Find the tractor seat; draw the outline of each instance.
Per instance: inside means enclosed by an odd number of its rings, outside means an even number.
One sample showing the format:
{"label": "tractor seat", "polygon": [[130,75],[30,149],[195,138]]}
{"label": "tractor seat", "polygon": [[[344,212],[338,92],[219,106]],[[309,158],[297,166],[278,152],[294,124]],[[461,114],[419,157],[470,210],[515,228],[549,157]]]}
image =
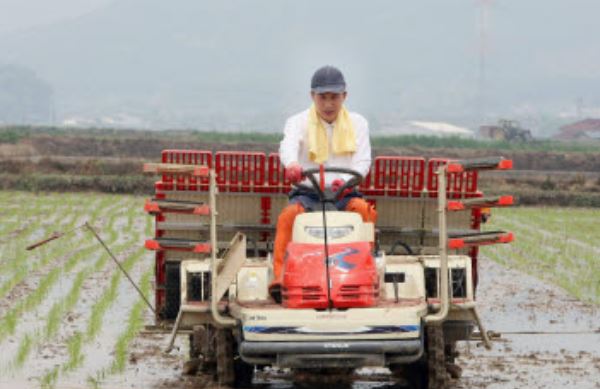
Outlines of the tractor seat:
{"label": "tractor seat", "polygon": [[[315,204],[315,206],[313,207],[309,207],[304,211],[309,212],[322,212],[322,205],[320,204]],[[325,202],[325,211],[336,211],[338,210],[335,205],[335,204],[329,202]]]}

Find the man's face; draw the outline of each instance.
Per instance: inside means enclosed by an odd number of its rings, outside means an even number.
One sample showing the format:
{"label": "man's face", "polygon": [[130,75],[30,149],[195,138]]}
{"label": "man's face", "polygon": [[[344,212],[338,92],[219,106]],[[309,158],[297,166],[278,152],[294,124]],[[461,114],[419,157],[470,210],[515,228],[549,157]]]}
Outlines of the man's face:
{"label": "man's face", "polygon": [[346,98],[347,92],[339,93],[330,93],[330,92],[318,94],[314,92],[310,92],[316,108],[317,112],[322,119],[329,123],[335,121],[339,113]]}

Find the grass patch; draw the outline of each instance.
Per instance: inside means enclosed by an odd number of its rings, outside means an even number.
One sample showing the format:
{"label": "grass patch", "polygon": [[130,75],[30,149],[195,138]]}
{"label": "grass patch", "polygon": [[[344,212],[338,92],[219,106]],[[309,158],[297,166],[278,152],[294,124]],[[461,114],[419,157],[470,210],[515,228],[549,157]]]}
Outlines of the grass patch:
{"label": "grass patch", "polygon": [[[129,345],[141,329],[143,326],[143,312],[147,307],[144,301],[140,299],[134,305],[128,317],[126,330],[119,336],[115,346],[115,357],[110,369],[110,373],[118,373],[123,371],[125,367],[127,359],[127,353]],[[140,287],[145,296],[148,297],[150,286],[150,278],[153,274],[153,269],[151,268],[144,273],[140,281]]]}
{"label": "grass patch", "polygon": [[600,233],[600,226],[597,221],[600,214],[599,210],[552,208],[531,208],[521,207],[517,208],[495,210],[492,220],[486,228],[491,230],[501,229],[515,232],[515,243],[483,248],[482,254],[505,266],[518,269],[531,275],[559,286],[578,299],[600,305],[600,263],[597,259],[600,254],[600,243],[597,238]]}

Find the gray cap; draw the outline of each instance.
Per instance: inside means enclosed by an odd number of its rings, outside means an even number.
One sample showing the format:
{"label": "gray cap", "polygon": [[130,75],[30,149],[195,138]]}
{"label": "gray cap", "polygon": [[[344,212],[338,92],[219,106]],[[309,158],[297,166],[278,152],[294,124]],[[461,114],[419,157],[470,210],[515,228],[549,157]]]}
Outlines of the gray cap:
{"label": "gray cap", "polygon": [[335,93],[341,93],[346,91],[346,84],[342,72],[338,69],[332,66],[325,66],[318,69],[314,74],[311,81],[311,91],[319,94],[328,92]]}

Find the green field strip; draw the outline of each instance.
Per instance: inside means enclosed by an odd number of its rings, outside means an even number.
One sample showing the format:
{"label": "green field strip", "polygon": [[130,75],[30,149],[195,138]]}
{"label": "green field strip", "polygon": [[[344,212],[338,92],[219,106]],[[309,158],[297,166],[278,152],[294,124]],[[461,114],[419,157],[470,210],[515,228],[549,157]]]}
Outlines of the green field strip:
{"label": "green field strip", "polygon": [[549,267],[532,260],[532,256],[517,254],[513,251],[505,247],[499,247],[495,248],[487,247],[482,251],[482,255],[508,268],[514,268],[524,272],[532,276],[558,286],[565,290],[566,292],[580,300],[596,304],[600,303],[600,278],[598,273],[588,272],[570,272],[565,267],[555,268]]}
{"label": "green field strip", "polygon": [[[60,261],[60,265],[52,268],[39,279],[35,289],[8,308],[0,319],[0,342],[14,334],[18,323],[26,312],[35,312],[63,274],[71,272],[78,263],[102,249],[96,241],[87,247],[80,248],[92,235],[80,234],[65,237],[41,247],[31,254],[22,250],[34,240],[48,236],[54,231],[64,231],[88,219],[114,252],[120,252],[136,246],[140,248],[124,261],[123,266],[129,270],[142,257],[146,250],[139,246],[139,236],[134,231],[152,227],[146,216],[140,217],[140,211],[143,207],[143,199],[135,196],[109,195],[94,195],[92,200],[88,194],[61,195],[27,195],[24,199],[33,205],[27,208],[16,207],[1,216],[12,214],[15,230],[25,222],[30,223],[15,235],[5,247],[0,246],[0,259],[3,271],[12,273],[0,287],[0,299],[6,295],[32,272],[38,272],[53,261]],[[61,324],[61,320],[77,304],[85,279],[105,266],[109,256],[103,255],[93,264],[80,270],[70,278],[71,285],[66,295],[52,305],[45,315],[44,324],[35,330],[22,335],[10,364],[11,368],[21,368],[27,364],[28,357],[44,342],[49,341],[55,337]],[[74,369],[83,362],[82,348],[98,336],[104,316],[117,297],[122,274],[113,272],[108,288],[91,309],[90,320],[84,330],[73,335],[66,344],[69,360],[57,370],[48,372],[39,383],[43,386],[56,380],[62,370],[66,372]],[[113,242],[128,236],[127,241],[115,246]],[[6,223],[1,228],[9,229],[13,224]],[[15,194],[11,193],[4,196],[7,200]],[[114,227],[118,224],[119,231]]]}
{"label": "green field strip", "polygon": [[95,264],[88,266],[77,273],[69,291],[61,300],[55,303],[47,314],[44,326],[42,330],[37,330],[29,334],[26,334],[19,345],[17,356],[11,365],[12,369],[17,369],[22,367],[32,348],[37,346],[50,339],[56,334],[60,326],[62,317],[71,310],[77,302],[80,296],[82,286],[87,277],[94,272],[99,270],[108,262],[108,257],[104,255],[97,260]]}
{"label": "green field strip", "polygon": [[[105,314],[117,298],[118,286],[123,276],[119,270],[115,269],[106,289],[92,307],[90,316],[85,331],[81,332],[79,331],[72,335],[67,341],[68,359],[63,365],[55,367],[49,371],[43,376],[42,381],[44,387],[51,388],[56,384],[56,381],[60,373],[65,374],[78,368],[85,361],[85,355],[81,353],[83,346],[93,341],[101,330],[101,325]],[[134,265],[138,262],[145,252],[145,248],[140,248],[121,263],[124,269],[129,272]],[[128,241],[123,248],[124,250],[126,245],[131,245]]]}
{"label": "green field strip", "polygon": [[[504,227],[510,227],[516,234],[516,241],[511,246],[518,247],[526,254],[519,260],[525,263],[532,262],[541,257],[546,257],[546,262],[551,261],[555,266],[543,270],[552,274],[552,281],[565,286],[570,292],[587,300],[598,300],[598,294],[597,289],[600,282],[600,266],[597,260],[599,246],[596,238],[592,243],[582,242],[581,234],[578,235],[575,226],[593,231],[599,230],[597,221],[592,221],[600,212],[594,210],[537,208],[520,208],[513,210],[502,210],[501,215],[494,224]],[[527,265],[521,265],[525,270],[529,270]],[[547,279],[549,275],[542,273]]]}
{"label": "green field strip", "polygon": [[500,227],[508,229],[515,233],[516,237],[515,245],[529,244],[535,246],[536,250],[548,252],[551,256],[558,253],[565,255],[567,260],[573,255],[585,258],[591,258],[597,256],[600,250],[600,247],[591,246],[586,243],[581,242],[569,235],[558,233],[553,233],[531,224],[519,223],[507,219],[501,223]]}
{"label": "green field strip", "polygon": [[[0,320],[0,342],[9,334],[13,334],[19,318],[23,313],[33,310],[36,306],[40,304],[52,286],[56,283],[62,272],[70,272],[79,261],[91,255],[94,251],[100,248],[99,244],[90,235],[86,235],[85,239],[92,240],[91,245],[75,252],[65,263],[63,267],[54,267],[41,279],[36,289],[22,300],[18,302]],[[70,244],[57,246],[58,252],[54,251],[52,256],[45,257],[49,261],[55,258],[64,256],[70,251],[75,241]],[[116,218],[114,214],[110,216],[108,224],[109,237],[107,241],[111,242],[115,241],[118,234],[113,228]],[[76,242],[80,244],[81,240]]]}
{"label": "green field strip", "polygon": [[[106,290],[92,308],[90,318],[85,334],[86,341],[90,341],[94,339],[98,333],[105,313],[115,300],[117,296],[117,289],[122,277],[122,273],[116,269],[110,280],[108,288]],[[130,256],[126,260],[122,262],[122,267],[128,272],[133,266],[143,255],[145,251],[145,248],[140,248]]]}
{"label": "green field strip", "polygon": [[97,249],[97,245],[93,244],[76,252],[65,262],[64,266],[52,268],[39,282],[37,288],[23,299],[17,302],[0,320],[0,343],[6,336],[14,334],[15,329],[18,324],[19,318],[25,313],[33,310],[43,301],[51,288],[59,279],[64,272],[69,272],[82,260],[89,256]]}
{"label": "green field strip", "polygon": [[[119,337],[115,345],[115,359],[110,370],[111,373],[119,373],[124,370],[127,358],[127,351],[131,342],[143,327],[144,311],[147,307],[145,302],[140,298],[135,304],[128,316],[127,322],[128,324],[126,329]],[[142,292],[147,298],[149,297],[150,283],[150,279],[154,272],[153,268],[149,268],[142,276],[140,282]]]}
{"label": "green field strip", "polygon": [[[53,214],[54,218],[50,220],[40,217],[41,214],[37,213],[31,214],[36,216],[36,220],[28,225],[25,232],[9,241],[17,243],[16,252],[24,255],[26,246],[33,243],[41,237],[49,237],[53,231],[66,231],[74,227],[77,221],[83,214],[84,209],[78,209],[77,212],[68,212],[68,218],[64,218],[57,222],[54,220],[58,218],[57,213],[61,213],[70,207],[64,204],[53,208],[57,212]],[[5,247],[8,245],[0,245],[0,264],[14,270],[13,263],[23,261],[22,257],[17,259],[17,255],[10,255],[6,253],[16,250],[14,247]],[[33,239],[32,235],[37,233],[39,228],[43,228],[37,239]],[[24,220],[25,224],[31,216],[24,216]],[[42,226],[42,221],[44,222]]]}
{"label": "green field strip", "polygon": [[65,244],[61,246],[55,246],[53,250],[41,249],[39,259],[29,266],[27,262],[29,256],[22,250],[18,250],[16,256],[15,271],[7,281],[0,286],[0,298],[4,298],[15,287],[21,283],[30,273],[48,265],[51,261],[65,257],[69,253],[74,250],[74,246],[75,242],[68,240],[70,241],[64,241]]}
{"label": "green field strip", "polygon": [[553,247],[546,244],[543,238],[536,239],[536,237],[522,235],[517,233],[517,239],[509,246],[511,251],[521,256],[525,260],[533,260],[544,263],[552,269],[560,264],[574,265],[583,261],[585,263],[589,262],[589,255],[581,255],[581,251],[576,251],[577,247],[563,242],[559,244],[555,242]]}
{"label": "green field strip", "polygon": [[498,217],[492,224],[501,228],[506,228],[516,233],[516,237],[517,241],[523,239],[532,238],[536,240],[541,247],[552,247],[564,251],[571,248],[589,255],[597,254],[600,250],[600,245],[597,241],[592,244],[580,240],[578,236],[567,226],[563,228],[554,230],[544,220],[537,222],[531,218],[525,220],[521,220],[516,217]]}
{"label": "green field strip", "polygon": [[[14,270],[14,272],[9,279],[0,286],[0,299],[2,298],[27,277],[29,273],[47,265],[54,259],[62,257],[74,249],[75,244],[81,242],[71,235],[63,238],[59,241],[53,241],[38,249],[43,255],[38,257],[38,260],[30,264],[27,262],[33,254],[25,250],[26,245],[31,244],[31,242],[18,242],[13,259],[8,261],[4,266],[5,269]],[[75,214],[65,223],[69,223],[63,227],[65,231],[74,228],[79,216]],[[108,226],[110,232],[109,241],[117,234],[112,228],[114,220],[110,218]],[[52,248],[48,253],[48,247]]]}
{"label": "green field strip", "polygon": [[[37,208],[27,209],[20,207],[17,213],[13,214],[15,220],[9,222],[5,225],[0,233],[0,248],[2,244],[11,241],[15,238],[22,240],[28,236],[36,232],[38,228],[42,225],[43,217],[46,213]],[[11,235],[17,234],[17,236],[8,237]]]}
{"label": "green field strip", "polygon": [[550,220],[531,217],[517,218],[499,218],[500,221],[505,222],[511,219],[513,223],[531,224],[536,225],[536,228],[543,232],[554,235],[567,235],[576,240],[591,246],[596,246],[598,242],[597,238],[600,233],[600,228],[596,225],[580,223],[554,222]]}
{"label": "green field strip", "polygon": [[[553,233],[543,219],[535,219],[527,215],[526,221],[522,222],[512,215],[499,218],[493,223],[503,227],[509,227],[516,235],[515,242],[509,245],[503,245],[492,248],[483,248],[482,253],[497,262],[510,267],[515,267],[531,275],[559,286],[578,299],[595,303],[600,302],[599,286],[600,282],[600,264],[597,259],[598,255],[595,246],[585,248],[571,241],[571,232],[567,233],[568,227],[564,230]],[[535,224],[537,220],[541,220],[539,226]]]}
{"label": "green field strip", "polygon": [[532,233],[525,228],[522,229],[514,228],[517,237],[513,245],[527,250],[528,253],[540,257],[547,257],[555,264],[563,264],[573,271],[583,271],[587,272],[594,269],[599,270],[600,265],[596,259],[598,256],[598,249],[575,241],[569,236],[552,236],[536,233]]}
{"label": "green field strip", "polygon": [[493,214],[498,216],[502,220],[512,220],[515,222],[533,223],[543,227],[547,231],[554,233],[558,231],[568,231],[571,236],[592,246],[597,246],[600,233],[600,211],[593,209],[582,209],[570,208],[564,209],[542,208],[514,208],[516,209],[498,210]]}
{"label": "green field strip", "polygon": [[[94,388],[100,387],[102,382],[107,376],[123,372],[126,366],[128,349],[130,344],[135,338],[143,327],[144,323],[144,311],[147,307],[144,301],[140,298],[133,306],[128,315],[127,320],[127,326],[124,331],[120,334],[115,343],[114,350],[114,358],[111,365],[100,369],[95,373],[94,377],[88,377],[87,382]],[[139,281],[140,288],[143,294],[148,298],[151,284],[150,281],[153,274],[153,269],[151,268],[144,272]]]}
{"label": "green field strip", "polygon": [[568,240],[550,239],[533,234],[527,235],[525,231],[521,232],[517,232],[517,240],[505,249],[519,256],[523,262],[533,262],[541,264],[540,266],[543,270],[560,275],[570,274],[581,280],[586,280],[590,275],[597,274],[600,268],[596,259],[598,254],[592,250],[584,250],[579,246],[569,242]]}

